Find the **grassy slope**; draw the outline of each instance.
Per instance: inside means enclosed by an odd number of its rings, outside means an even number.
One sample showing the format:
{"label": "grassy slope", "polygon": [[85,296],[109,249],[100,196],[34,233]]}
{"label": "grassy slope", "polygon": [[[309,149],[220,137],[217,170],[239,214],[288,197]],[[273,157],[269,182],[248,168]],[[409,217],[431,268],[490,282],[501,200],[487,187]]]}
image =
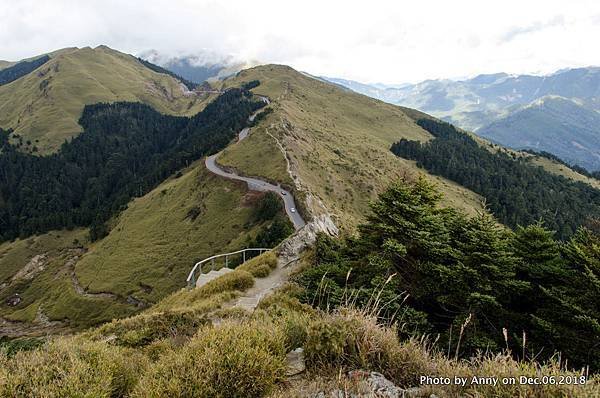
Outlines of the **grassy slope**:
{"label": "grassy slope", "polygon": [[[34,322],[40,306],[49,320],[65,320],[73,327],[80,328],[128,315],[138,311],[135,306],[126,302],[127,295],[133,295],[139,299],[154,302],[185,285],[185,279],[194,262],[217,252],[242,248],[248,236],[254,236],[259,227],[251,222],[253,195],[247,195],[246,186],[212,176],[205,169],[201,161],[192,166],[179,178],[170,179],[148,194],[131,202],[128,208],[119,216],[111,233],[105,239],[90,245],[86,240],[87,232],[83,230],[52,232],[41,236],[0,245],[0,267],[2,280],[8,280],[35,255],[49,253],[43,270],[30,280],[25,280],[0,290],[0,316],[13,320]],[[71,268],[67,265],[78,250],[72,241],[76,239],[87,248],[87,253],[76,263],[75,270],[81,286],[91,292],[109,292],[119,297],[84,296],[76,292],[71,281]],[[17,307],[7,306],[4,300],[18,292],[23,300]],[[187,216],[189,210],[198,206],[202,212],[194,222]]]}
{"label": "grassy slope", "polygon": [[596,179],[588,177],[577,172],[568,167],[553,160],[544,157],[534,156],[529,154],[525,154],[530,160],[531,163],[542,167],[547,171],[554,174],[563,176],[570,179],[586,183],[600,190],[600,181]]}
{"label": "grassy slope", "polygon": [[132,56],[102,46],[94,49],[89,48],[60,50],[51,54],[52,59],[35,71],[9,84],[0,87],[0,128],[11,128],[38,147],[42,153],[54,151],[67,139],[80,132],[81,128],[77,123],[84,105],[101,102],[124,101],[138,101],[146,103],[163,113],[183,115],[192,115],[201,110],[207,101],[208,97],[185,96],[178,82],[172,77],[156,73],[145,67]]}
{"label": "grassy slope", "polygon": [[[219,161],[254,175],[290,180],[285,172],[285,159],[275,144],[275,140],[267,135],[267,131],[283,144],[291,160],[293,172],[298,175],[305,189],[320,199],[339,225],[351,229],[362,219],[369,201],[392,181],[405,175],[414,176],[420,172],[412,162],[395,157],[389,150],[392,143],[402,138],[427,141],[431,136],[419,127],[401,108],[348,91],[305,75],[285,66],[267,65],[243,71],[235,77],[225,81],[224,86],[234,86],[257,78],[262,84],[253,91],[271,97],[274,112],[254,129],[247,141],[230,147]],[[434,177],[445,193],[448,203],[471,212],[480,207],[480,201],[477,195],[451,182]],[[314,213],[322,211],[315,202],[311,206]]]}
{"label": "grassy slope", "polygon": [[[0,246],[0,270],[2,270],[2,280],[10,284],[0,290],[0,316],[17,321],[34,322],[43,333],[44,324],[37,319],[40,312],[51,320],[72,320],[72,326],[84,326],[95,322],[99,319],[109,319],[131,313],[129,306],[106,299],[88,298],[77,294],[71,283],[69,267],[67,263],[81,243],[85,243],[87,232],[81,229],[71,231],[56,231],[39,236],[13,242],[6,242]],[[40,254],[46,255],[40,266],[34,269],[33,278],[20,278],[10,283],[13,275],[22,268],[35,256]],[[22,302],[14,308],[6,305],[6,299],[17,293],[21,296]]]}
{"label": "grassy slope", "polygon": [[[128,209],[121,214],[109,236],[92,246],[75,268],[82,286],[88,286],[90,291],[109,291],[125,296],[131,294],[146,300],[155,301],[172,291],[185,285],[185,279],[195,261],[231,249],[240,249],[248,236],[255,233],[257,229],[246,226],[251,222],[252,207],[248,200],[247,191],[244,185],[213,176],[200,163],[179,178],[172,178],[147,195],[131,202]],[[193,222],[188,216],[188,211],[198,207],[202,213]],[[152,291],[142,289],[140,284],[151,287]]]}
{"label": "grassy slope", "polygon": [[82,230],[76,230],[74,231],[50,232],[46,234],[37,236],[33,236],[26,239],[18,239],[12,242],[5,242],[0,244],[0,284],[9,279],[19,270],[25,266],[34,255],[47,253],[51,257],[53,257],[65,248],[70,247],[73,243],[74,239],[82,239]]}
{"label": "grassy slope", "polygon": [[277,115],[272,114],[267,116],[265,120],[256,127],[252,129],[247,138],[242,141],[233,144],[226,148],[218,158],[219,163],[228,166],[234,167],[241,171],[246,175],[255,176],[259,176],[273,182],[277,182],[284,183],[289,185],[293,184],[292,178],[287,171],[287,164],[282,152],[276,143],[275,139],[270,135],[275,133],[269,126],[276,124],[278,119]]}
{"label": "grassy slope", "polygon": [[[248,272],[234,271],[194,290],[181,290],[162,301],[158,307],[129,318],[114,321],[75,336],[54,337],[40,347],[11,356],[0,352],[0,396],[32,396],[42,390],[50,396],[66,396],[84,390],[98,396],[218,396],[225,390],[232,396],[305,397],[344,391],[362,396],[373,390],[359,375],[347,375],[346,371],[360,369],[379,372],[402,388],[417,387],[416,396],[460,397],[464,396],[531,397],[594,397],[599,395],[598,376],[591,376],[583,386],[566,383],[561,385],[503,384],[422,386],[419,382],[419,376],[448,377],[460,376],[470,380],[474,377],[555,377],[578,377],[581,373],[560,369],[558,362],[542,365],[533,361],[516,362],[507,355],[484,355],[468,360],[453,360],[426,339],[399,340],[396,326],[378,326],[375,317],[351,309],[329,314],[314,310],[296,300],[297,288],[290,286],[263,299],[254,315],[233,309],[219,309],[227,301],[252,285],[254,281]],[[303,346],[307,371],[291,378],[285,376],[286,352]]]}

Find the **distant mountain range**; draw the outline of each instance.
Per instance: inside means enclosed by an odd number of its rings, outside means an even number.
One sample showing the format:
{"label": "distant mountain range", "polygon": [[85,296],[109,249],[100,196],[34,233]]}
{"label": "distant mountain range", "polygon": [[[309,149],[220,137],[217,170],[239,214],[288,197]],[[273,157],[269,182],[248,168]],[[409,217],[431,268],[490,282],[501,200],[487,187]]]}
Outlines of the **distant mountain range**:
{"label": "distant mountain range", "polygon": [[228,56],[208,51],[203,51],[185,55],[171,56],[161,53],[156,50],[149,50],[141,53],[137,56],[152,63],[160,66],[190,81],[198,84],[211,80],[219,80],[230,76],[247,67],[256,65],[256,62],[248,62],[236,60],[233,56]]}
{"label": "distant mountain range", "polygon": [[503,73],[480,75],[470,79],[458,81],[450,80],[430,80],[398,87],[387,87],[381,84],[371,85],[343,79],[329,78],[325,79],[363,94],[388,102],[418,109],[436,116],[506,146],[519,149],[530,149],[552,153],[568,162],[593,170],[600,170],[600,72],[600,67],[589,67],[562,70],[547,76],[513,75]]}

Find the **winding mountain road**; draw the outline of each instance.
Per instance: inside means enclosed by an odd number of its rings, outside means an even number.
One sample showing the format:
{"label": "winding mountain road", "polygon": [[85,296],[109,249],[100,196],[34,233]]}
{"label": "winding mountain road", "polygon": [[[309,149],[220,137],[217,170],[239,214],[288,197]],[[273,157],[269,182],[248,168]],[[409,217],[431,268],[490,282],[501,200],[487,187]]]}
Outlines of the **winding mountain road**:
{"label": "winding mountain road", "polygon": [[[285,210],[287,215],[294,226],[295,230],[298,230],[305,226],[305,222],[296,209],[294,198],[292,194],[279,186],[256,178],[240,176],[234,172],[227,171],[223,169],[217,164],[216,159],[220,153],[207,157],[205,161],[206,168],[212,173],[225,178],[246,182],[250,190],[263,191],[270,191],[275,193],[281,197],[284,203]],[[238,142],[246,138],[250,132],[250,128],[246,127],[239,132],[238,137]],[[253,121],[260,110],[249,117],[249,121]],[[269,100],[265,97],[260,97],[267,105]]]}

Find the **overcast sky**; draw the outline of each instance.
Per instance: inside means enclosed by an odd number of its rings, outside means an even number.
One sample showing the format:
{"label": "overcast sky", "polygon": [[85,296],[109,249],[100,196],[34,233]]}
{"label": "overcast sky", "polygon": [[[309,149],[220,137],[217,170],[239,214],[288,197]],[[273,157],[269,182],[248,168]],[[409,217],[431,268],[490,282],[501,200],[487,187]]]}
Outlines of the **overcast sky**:
{"label": "overcast sky", "polygon": [[565,67],[600,65],[600,1],[596,0],[491,0],[341,1],[321,0],[317,1],[253,0],[228,1],[156,0],[0,0],[0,59],[16,60],[63,47],[105,45],[134,54],[150,49],[169,54],[195,53],[204,49],[268,63],[284,63],[313,74],[348,78],[368,82],[402,83],[434,78],[455,78],[500,71],[512,73],[546,73]]}

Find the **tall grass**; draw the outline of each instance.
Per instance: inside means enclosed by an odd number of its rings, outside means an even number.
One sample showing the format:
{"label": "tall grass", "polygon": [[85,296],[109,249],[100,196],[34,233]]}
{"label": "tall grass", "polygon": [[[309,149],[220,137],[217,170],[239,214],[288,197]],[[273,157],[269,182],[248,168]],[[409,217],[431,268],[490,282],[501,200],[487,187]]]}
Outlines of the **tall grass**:
{"label": "tall grass", "polygon": [[[362,310],[352,307],[342,307],[328,312],[317,310],[298,301],[299,288],[289,285],[262,300],[254,314],[225,316],[225,312],[215,327],[207,321],[207,315],[214,317],[218,312],[208,313],[198,310],[197,301],[191,301],[193,309],[152,311],[127,319],[115,321],[75,337],[57,337],[39,348],[10,355],[0,351],[0,397],[7,397],[229,397],[296,396],[316,388],[361,391],[361,387],[346,377],[347,371],[361,369],[380,372],[401,388],[419,387],[421,396],[435,395],[446,397],[592,397],[600,395],[598,376],[589,377],[585,385],[562,384],[556,385],[499,384],[495,385],[421,385],[420,376],[472,378],[476,376],[503,378],[546,377],[580,376],[586,374],[567,370],[559,359],[542,364],[534,361],[516,361],[507,353],[495,355],[481,354],[465,361],[438,350],[428,338],[400,340],[397,324],[382,324],[374,307]],[[292,387],[284,381],[286,352],[299,347],[304,347],[307,373]],[[212,300],[224,294],[209,295],[205,292],[201,300]],[[372,302],[384,305],[375,293]],[[314,386],[315,379],[322,380]]]}
{"label": "tall grass", "polygon": [[18,353],[10,359],[0,351],[0,397],[46,397],[50,398],[77,397],[116,397],[126,395],[136,383],[138,375],[145,369],[147,363],[144,357],[138,352],[80,338],[59,338],[36,350]]}
{"label": "tall grass", "polygon": [[280,328],[270,322],[251,321],[244,323],[227,322],[216,328],[209,327],[200,329],[198,333],[188,344],[177,351],[165,356],[155,363],[142,378],[133,393],[132,397],[249,397],[260,397],[271,391],[277,382],[282,380],[285,368],[284,361],[285,354],[283,333]]}
{"label": "tall grass", "polygon": [[269,275],[271,271],[277,267],[277,259],[275,253],[271,252],[267,252],[248,261],[242,264],[236,268],[236,271],[244,271],[248,272],[253,276],[259,278],[263,278]]}

